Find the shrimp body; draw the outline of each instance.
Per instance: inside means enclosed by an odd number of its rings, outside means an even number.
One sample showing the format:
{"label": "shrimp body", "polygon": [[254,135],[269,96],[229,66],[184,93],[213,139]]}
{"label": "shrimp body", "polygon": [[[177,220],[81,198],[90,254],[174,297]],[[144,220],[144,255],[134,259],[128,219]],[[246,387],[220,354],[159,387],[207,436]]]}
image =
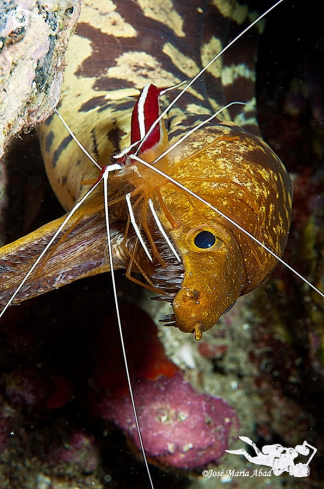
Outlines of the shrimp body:
{"label": "shrimp body", "polygon": [[[200,340],[202,332],[213,326],[228,307],[240,296],[254,289],[266,278],[276,265],[276,259],[235,226],[205,204],[197,200],[185,191],[139,162],[128,166],[113,176],[111,180],[123,178],[134,186],[133,195],[141,194],[143,199],[139,220],[142,224],[149,240],[147,199],[152,198],[164,228],[181,256],[185,273],[182,284],[177,292],[167,296],[172,303],[175,316],[175,323],[182,331],[195,333],[196,338]],[[292,199],[290,178],[280,160],[262,140],[229,122],[216,121],[210,126],[197,131],[170,153],[168,160],[168,175],[203,198],[268,247],[278,256],[282,255],[287,241],[291,212]],[[164,268],[157,265],[153,274],[158,281],[160,274],[165,274]],[[168,289],[172,280],[170,273],[167,282],[160,281],[160,287]],[[152,275],[147,268],[147,274]]]}

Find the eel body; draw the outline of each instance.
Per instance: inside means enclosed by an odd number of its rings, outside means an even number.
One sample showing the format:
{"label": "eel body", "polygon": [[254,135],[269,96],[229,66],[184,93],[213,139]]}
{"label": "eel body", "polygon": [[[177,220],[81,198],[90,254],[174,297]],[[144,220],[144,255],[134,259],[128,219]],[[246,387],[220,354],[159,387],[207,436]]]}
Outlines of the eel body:
{"label": "eel body", "polygon": [[[130,121],[136,98],[145,84],[151,83],[159,87],[169,87],[195,75],[234,36],[252,21],[248,8],[231,0],[208,2],[179,0],[149,3],[144,0],[133,2],[121,0],[107,3],[84,1],[78,27],[68,49],[65,79],[59,111],[77,137],[102,167],[109,164],[112,155],[130,144]],[[131,275],[140,270],[173,306],[175,324],[183,331],[195,333],[197,339],[216,323],[221,314],[240,296],[257,287],[275,267],[276,259],[223,216],[163,178],[154,185],[154,172],[137,163],[111,175],[109,187],[111,235],[114,269],[127,269]],[[170,146],[194,127],[228,102],[239,99],[248,103],[244,106],[234,106],[200,129],[168,154],[167,174],[204,199],[281,257],[289,231],[291,208],[291,183],[287,172],[279,159],[259,137],[255,120],[254,69],[257,28],[244,40],[244,58],[240,42],[213,64],[170,110],[165,118]],[[19,302],[81,278],[110,270],[107,248],[102,189],[100,185],[71,219],[43,266],[28,279],[15,299]],[[90,188],[84,182],[98,179],[99,171],[79,149],[56,115],[37,130],[50,183],[62,204],[68,212]],[[0,250],[1,283],[1,305],[5,304],[40,252],[62,222],[64,216]],[[146,196],[134,204],[136,218],[141,222],[144,215],[148,225],[147,242],[154,239],[160,260],[148,261],[130,225],[124,195],[137,189],[138,179],[147,179],[154,206],[164,228],[181,258],[179,264],[165,245],[147,209]],[[172,92],[161,99],[161,110],[176,96]],[[201,245],[198,238],[213,235],[213,244]]]}

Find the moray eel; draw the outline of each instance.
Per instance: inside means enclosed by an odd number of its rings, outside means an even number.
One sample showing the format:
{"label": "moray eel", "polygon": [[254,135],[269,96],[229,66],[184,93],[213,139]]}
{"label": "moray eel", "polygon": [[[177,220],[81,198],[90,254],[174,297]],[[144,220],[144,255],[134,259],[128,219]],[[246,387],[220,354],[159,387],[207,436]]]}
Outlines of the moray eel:
{"label": "moray eel", "polygon": [[[248,8],[231,0],[192,1],[189,8],[184,0],[156,2],[152,5],[143,0],[132,2],[120,0],[106,3],[84,1],[78,26],[68,48],[65,78],[59,111],[78,138],[102,166],[109,164],[112,154],[129,146],[131,114],[139,92],[147,82],[160,87],[169,87],[195,75],[230,39],[250,23],[251,17]],[[259,25],[244,40],[244,53],[239,42],[211,66],[171,109],[165,119],[170,146],[202,120],[232,100],[245,100],[246,106],[234,106],[209,124],[198,130],[168,155],[167,173],[221,211],[281,257],[289,231],[292,198],[290,178],[280,160],[259,137],[255,116],[254,83],[254,61]],[[136,240],[129,218],[124,196],[135,189],[145,170],[137,164],[112,175],[109,186],[111,235],[114,269],[126,268],[131,276],[139,269],[151,285],[162,293],[160,299],[172,302],[174,317],[168,318],[183,331],[194,333],[197,339],[217,322],[220,316],[237,298],[258,286],[276,266],[276,259],[221,215],[163,178],[158,182],[159,194],[151,192],[154,206],[164,228],[181,258],[179,264],[165,245],[151,219],[147,217],[149,239],[155,242],[157,258],[150,262]],[[110,270],[107,248],[102,190],[100,186],[69,221],[66,231],[40,268],[26,282],[13,302],[18,302],[85,277]],[[84,182],[98,179],[99,171],[79,149],[55,115],[37,130],[48,176],[55,193],[68,212],[89,188]],[[1,284],[1,305],[5,304],[40,252],[62,222],[64,216],[0,250]],[[139,220],[148,215],[144,197],[144,205],[134,205]],[[163,109],[175,95],[171,93],[160,99]],[[155,176],[150,169],[146,181]]]}

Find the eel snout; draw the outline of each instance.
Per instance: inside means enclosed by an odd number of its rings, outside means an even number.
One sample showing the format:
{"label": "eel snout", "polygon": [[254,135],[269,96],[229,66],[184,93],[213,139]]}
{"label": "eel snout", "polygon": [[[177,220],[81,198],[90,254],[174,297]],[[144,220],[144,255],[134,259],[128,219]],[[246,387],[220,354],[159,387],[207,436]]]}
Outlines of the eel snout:
{"label": "eel snout", "polygon": [[213,327],[223,313],[236,301],[240,294],[241,290],[241,282],[240,278],[235,276],[235,272],[231,275],[226,273],[220,278],[218,274],[213,275],[213,279],[207,283],[202,282],[203,287],[198,289],[186,286],[185,279],[182,287],[177,294],[174,300],[173,305],[176,323],[177,327],[183,332],[194,333],[197,340],[200,340],[203,332]]}

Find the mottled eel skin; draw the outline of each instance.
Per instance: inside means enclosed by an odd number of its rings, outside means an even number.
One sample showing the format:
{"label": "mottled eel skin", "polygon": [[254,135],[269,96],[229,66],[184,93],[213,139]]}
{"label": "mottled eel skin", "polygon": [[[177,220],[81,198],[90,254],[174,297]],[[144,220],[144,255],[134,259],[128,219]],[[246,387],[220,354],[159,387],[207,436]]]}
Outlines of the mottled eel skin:
{"label": "mottled eel skin", "polygon": [[[194,1],[174,0],[150,2],[146,0],[97,2],[88,0],[83,2],[81,18],[68,50],[64,85],[59,110],[78,138],[102,166],[109,163],[112,153],[129,145],[131,111],[136,97],[147,82],[160,87],[168,87],[194,76],[232,37],[251,22],[248,8],[231,0]],[[281,256],[286,243],[291,211],[291,186],[289,177],[280,161],[264,143],[254,135],[258,133],[254,110],[254,64],[257,29],[237,45],[214,64],[170,111],[166,122],[171,143],[205,117],[232,100],[248,101],[248,105],[234,107],[231,113],[224,111],[222,117],[196,133],[169,157],[169,173],[228,215]],[[165,293],[163,298],[172,302],[177,326],[183,331],[194,332],[198,339],[239,296],[256,287],[274,268],[276,260],[213,211],[166,182],[160,188],[164,202],[178,226],[172,226],[155,198],[154,203],[161,220],[182,258],[182,264],[178,265],[161,243],[158,251],[167,263],[165,269],[158,263],[149,264],[141,248],[136,248],[136,259],[141,268]],[[16,298],[17,302],[69,283],[77,279],[110,270],[106,241],[102,189],[98,190],[73,217],[68,226],[72,231],[66,234],[40,271],[28,280]],[[98,170],[79,149],[66,132],[58,118],[54,116],[39,128],[40,143],[49,179],[62,205],[69,211],[89,188],[82,181],[98,178]],[[64,218],[51,223],[0,250],[1,284],[1,305],[5,303]],[[131,229],[123,243],[127,219],[126,204],[122,198],[117,205],[111,205],[111,234],[115,269],[128,267],[129,256],[134,248],[134,236]],[[116,175],[111,179],[110,198],[121,197],[132,188],[132,179]],[[196,249],[193,237],[202,230],[211,230],[217,238],[215,246],[207,250]],[[156,229],[152,228],[152,235],[157,238]]]}

